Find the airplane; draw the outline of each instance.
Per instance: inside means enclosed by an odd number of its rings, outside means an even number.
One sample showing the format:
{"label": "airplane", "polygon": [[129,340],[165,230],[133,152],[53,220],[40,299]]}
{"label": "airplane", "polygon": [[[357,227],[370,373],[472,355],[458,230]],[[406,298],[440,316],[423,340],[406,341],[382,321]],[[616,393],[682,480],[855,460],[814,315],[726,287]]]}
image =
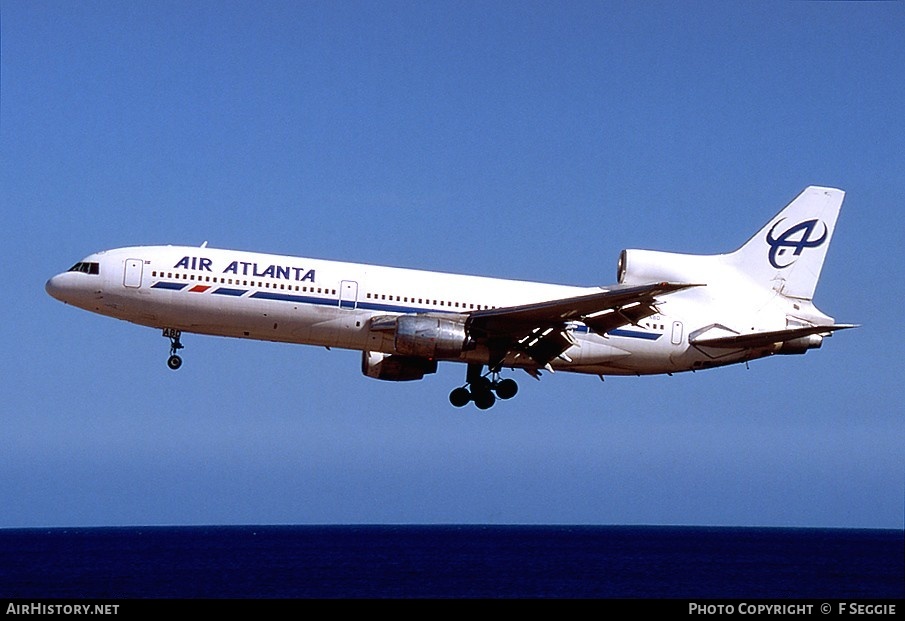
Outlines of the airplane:
{"label": "airplane", "polygon": [[100,314],[161,330],[170,343],[169,369],[180,369],[183,332],[361,350],[361,372],[368,377],[391,381],[418,380],[437,371],[439,361],[466,363],[465,383],[450,392],[449,403],[460,408],[472,402],[482,411],[517,394],[518,383],[502,376],[504,369],[522,369],[538,380],[543,372],[563,371],[603,376],[667,374],[718,367],[778,354],[801,354],[821,347],[824,338],[855,325],[837,323],[814,306],[813,297],[844,197],[843,190],[810,185],[735,252],[715,255],[692,255],[640,249],[622,249],[617,262],[617,285],[584,287],[549,284],[212,248],[207,246],[143,246],[112,249],[91,254],[46,282],[46,291],[59,301]]}

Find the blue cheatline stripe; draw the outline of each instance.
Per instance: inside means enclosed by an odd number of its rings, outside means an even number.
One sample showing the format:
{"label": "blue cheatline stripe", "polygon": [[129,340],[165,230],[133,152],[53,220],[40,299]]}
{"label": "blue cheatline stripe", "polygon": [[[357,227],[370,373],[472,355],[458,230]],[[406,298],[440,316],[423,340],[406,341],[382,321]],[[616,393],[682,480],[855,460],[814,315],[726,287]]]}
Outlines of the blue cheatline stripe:
{"label": "blue cheatline stripe", "polygon": [[615,329],[605,333],[612,336],[617,336],[642,339],[647,340],[658,340],[663,334],[621,329]]}
{"label": "blue cheatline stripe", "polygon": [[[383,304],[358,301],[354,307],[360,310],[367,310],[391,313],[402,313],[425,312],[455,314],[469,312],[464,309],[457,311],[449,309],[436,309],[424,307]],[[329,306],[339,306],[339,298],[322,298],[263,291],[258,291],[249,296],[253,298],[280,301]],[[344,308],[351,309],[351,300],[343,300]]]}
{"label": "blue cheatline stripe", "polygon": [[371,302],[363,302],[359,301],[357,305],[357,309],[370,310],[384,312],[393,312],[404,313],[421,312],[444,313],[454,314],[460,312],[464,313],[468,311],[455,311],[448,309],[440,309],[423,307],[405,306],[400,306],[388,304],[382,304]]}
{"label": "blue cheatline stripe", "polygon": [[151,288],[155,288],[173,290],[181,290],[185,288],[189,284],[185,283],[167,282],[162,281],[154,284]]}
{"label": "blue cheatline stripe", "polygon": [[240,296],[247,292],[248,290],[237,289],[221,287],[213,291],[210,293],[215,294],[233,296]]}
{"label": "blue cheatline stripe", "polygon": [[329,305],[334,306],[338,304],[337,299],[327,299],[271,292],[263,291],[259,291],[252,294],[250,297],[254,298],[270,300],[312,304]]}

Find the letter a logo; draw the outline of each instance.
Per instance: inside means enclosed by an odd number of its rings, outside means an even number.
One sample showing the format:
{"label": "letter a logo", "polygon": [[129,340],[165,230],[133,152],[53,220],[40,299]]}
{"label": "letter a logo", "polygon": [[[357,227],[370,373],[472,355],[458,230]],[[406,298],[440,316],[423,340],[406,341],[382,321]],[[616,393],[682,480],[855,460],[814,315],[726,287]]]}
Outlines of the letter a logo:
{"label": "letter a logo", "polygon": [[[767,233],[766,240],[771,248],[769,252],[769,260],[772,266],[778,269],[783,269],[793,264],[805,248],[816,248],[823,244],[828,234],[828,229],[824,223],[820,222],[824,230],[817,240],[811,238],[812,233],[818,222],[817,219],[808,220],[791,227],[777,237],[773,238],[773,232],[784,219],[780,219]],[[791,256],[786,255],[786,249],[795,249]]]}

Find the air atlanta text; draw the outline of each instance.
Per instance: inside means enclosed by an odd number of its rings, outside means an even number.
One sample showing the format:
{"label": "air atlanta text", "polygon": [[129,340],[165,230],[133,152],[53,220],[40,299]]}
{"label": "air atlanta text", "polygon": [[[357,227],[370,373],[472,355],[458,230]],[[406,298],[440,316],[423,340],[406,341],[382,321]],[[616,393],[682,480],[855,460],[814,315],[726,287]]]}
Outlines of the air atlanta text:
{"label": "air atlanta text", "polygon": [[[233,261],[222,270],[223,274],[229,273],[237,275],[301,281],[315,282],[315,270],[311,269],[307,270],[298,267],[277,265],[272,264],[262,268],[257,262],[239,261]],[[178,268],[213,272],[212,259],[205,257],[195,257],[185,256],[175,264],[173,268]]]}

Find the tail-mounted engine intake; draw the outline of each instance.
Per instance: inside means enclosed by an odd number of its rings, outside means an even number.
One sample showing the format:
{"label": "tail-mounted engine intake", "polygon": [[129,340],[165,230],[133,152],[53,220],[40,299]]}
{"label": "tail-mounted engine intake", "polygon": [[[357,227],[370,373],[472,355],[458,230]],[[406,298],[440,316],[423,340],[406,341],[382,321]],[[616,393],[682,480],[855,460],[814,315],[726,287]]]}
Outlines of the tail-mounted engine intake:
{"label": "tail-mounted engine intake", "polygon": [[635,249],[623,249],[620,254],[617,264],[617,280],[619,284],[633,285],[644,284],[654,282],[699,282],[703,274],[712,274],[720,264],[710,257],[704,256]]}

